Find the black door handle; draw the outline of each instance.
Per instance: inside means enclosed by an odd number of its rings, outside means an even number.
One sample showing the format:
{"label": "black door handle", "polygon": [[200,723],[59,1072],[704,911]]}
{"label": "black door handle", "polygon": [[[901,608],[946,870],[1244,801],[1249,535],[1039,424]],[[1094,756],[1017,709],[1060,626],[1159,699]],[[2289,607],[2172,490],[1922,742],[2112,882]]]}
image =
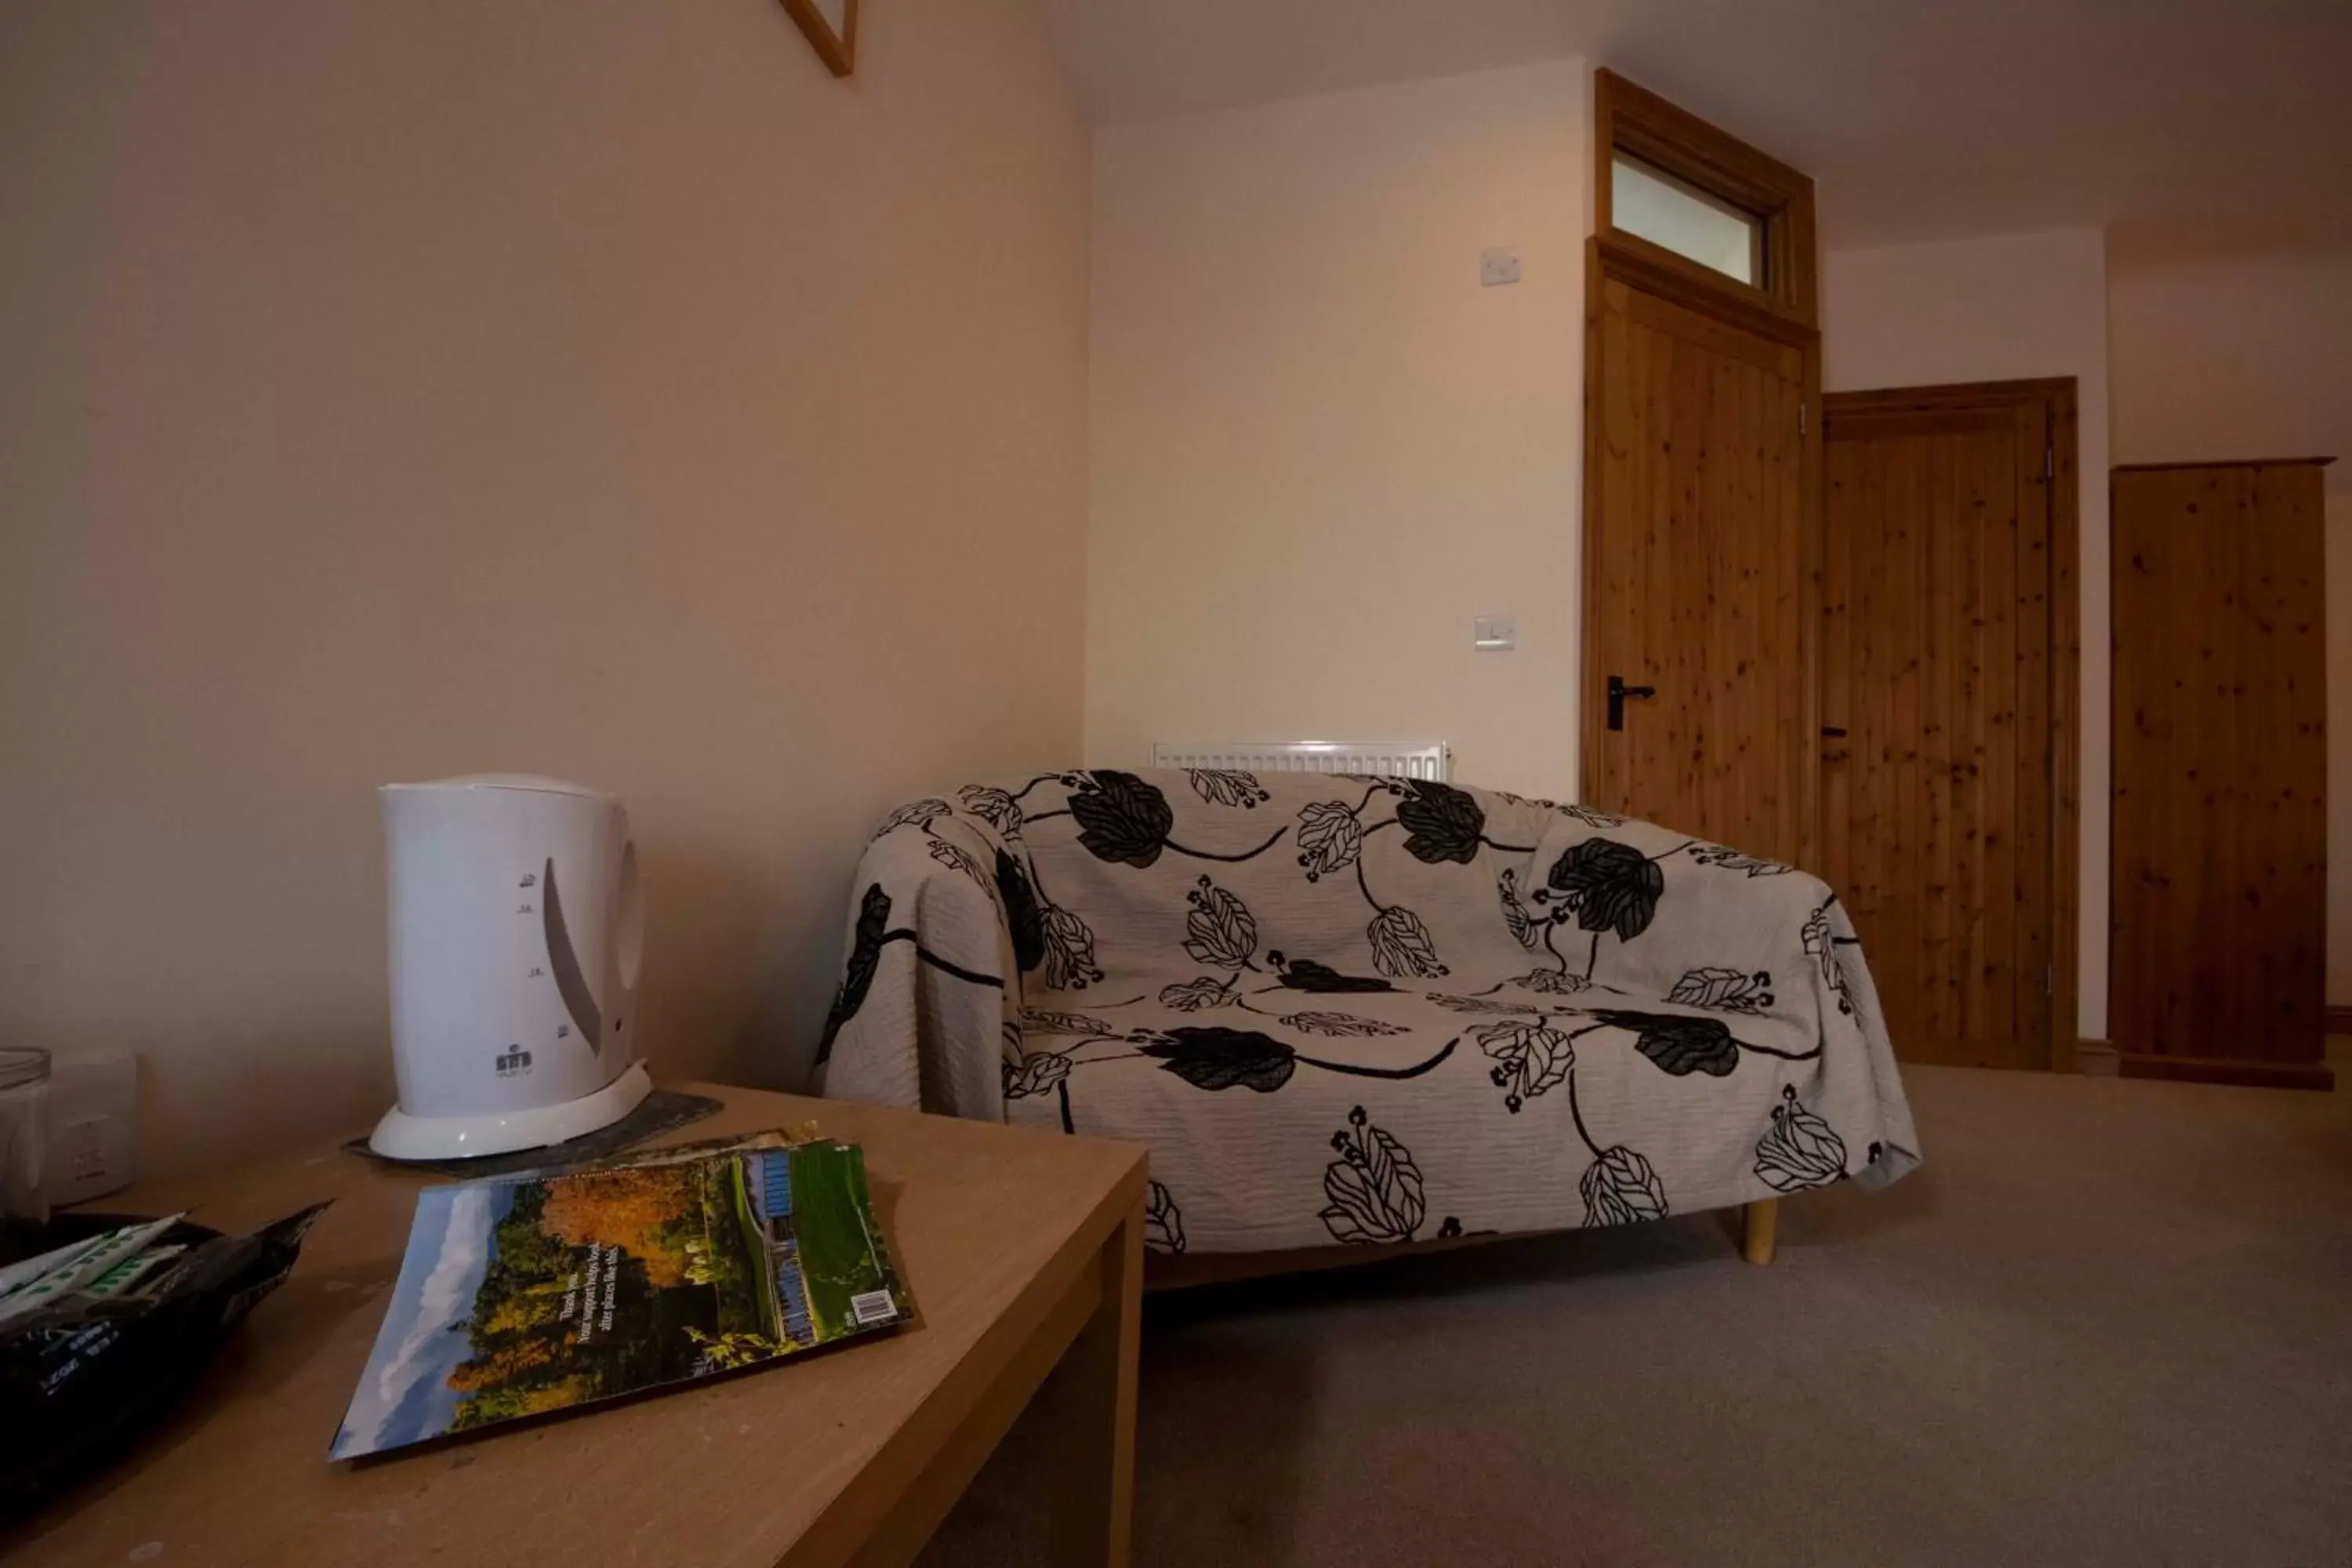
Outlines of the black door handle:
{"label": "black door handle", "polygon": [[1846,728],[1834,726],[1822,726],[1821,734],[1822,738],[1845,739],[1848,733]]}
{"label": "black door handle", "polygon": [[1621,676],[1612,673],[1607,679],[1607,728],[1612,731],[1622,731],[1624,727],[1624,703],[1628,698],[1647,699],[1655,697],[1655,688],[1650,685],[1628,686]]}

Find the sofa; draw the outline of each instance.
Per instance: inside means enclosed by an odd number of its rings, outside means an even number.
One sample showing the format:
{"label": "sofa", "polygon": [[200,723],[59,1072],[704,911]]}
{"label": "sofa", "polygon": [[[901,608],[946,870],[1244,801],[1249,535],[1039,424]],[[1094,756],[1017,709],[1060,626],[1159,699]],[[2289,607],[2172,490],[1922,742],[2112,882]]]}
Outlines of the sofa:
{"label": "sofa", "polygon": [[1352,775],[1092,769],[974,784],[892,810],[864,851],[852,889],[845,969],[819,1047],[819,1088],[826,1095],[1141,1142],[1151,1148],[1148,1238],[1160,1252],[1223,1253],[1377,1245],[1628,1223],[1766,1200],[1846,1180],[1874,1188],[1916,1166],[1919,1146],[1867,969],[1846,913],[1825,884],[1788,866],[1660,826],[1585,808],[1425,780]]}

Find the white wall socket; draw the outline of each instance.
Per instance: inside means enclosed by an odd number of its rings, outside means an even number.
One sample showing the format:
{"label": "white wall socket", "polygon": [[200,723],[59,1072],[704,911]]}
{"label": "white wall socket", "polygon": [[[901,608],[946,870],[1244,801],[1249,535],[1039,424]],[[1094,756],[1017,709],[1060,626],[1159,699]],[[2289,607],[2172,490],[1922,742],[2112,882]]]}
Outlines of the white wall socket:
{"label": "white wall socket", "polygon": [[1474,647],[1483,651],[1508,651],[1516,648],[1516,616],[1505,613],[1476,616],[1474,620]]}

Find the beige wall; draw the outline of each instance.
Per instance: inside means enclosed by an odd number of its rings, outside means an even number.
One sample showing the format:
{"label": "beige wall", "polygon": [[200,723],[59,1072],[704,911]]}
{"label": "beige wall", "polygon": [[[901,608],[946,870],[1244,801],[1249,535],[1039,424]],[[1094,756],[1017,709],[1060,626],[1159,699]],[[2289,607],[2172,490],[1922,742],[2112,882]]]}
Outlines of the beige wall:
{"label": "beige wall", "polygon": [[2191,460],[2285,456],[2334,456],[2341,460],[2327,470],[2327,537],[2329,872],[2327,997],[2335,1005],[2352,1005],[2352,246],[2273,244],[2119,233],[2110,249],[2109,325],[2115,391],[2115,441],[2118,461]]}
{"label": "beige wall", "polygon": [[2084,1037],[2103,1037],[2106,1016],[2110,747],[2107,490],[2108,447],[2108,346],[2103,236],[2095,229],[1828,253],[1822,258],[1823,385],[1832,391],[2033,377],[2073,376],[2077,381],[2082,656],[2079,1028]]}
{"label": "beige wall", "polygon": [[[1091,762],[1135,764],[1157,740],[1449,741],[1459,778],[1564,796],[1575,777],[1582,244],[1590,228],[1589,74],[1570,60],[1101,132],[1096,150],[1087,748]],[[1520,648],[1512,654],[1474,651],[1473,617],[1498,610],[1517,615]],[[1516,246],[1524,280],[1482,289],[1480,251]]]}
{"label": "beige wall", "polygon": [[[2109,329],[2114,382],[2116,456],[2118,463],[2290,456],[2338,456],[2352,464],[2352,246],[2259,246],[2140,235],[2126,230],[2114,237],[2109,254]],[[2352,491],[2352,471],[2333,468],[2328,476],[2331,491]]]}
{"label": "beige wall", "polygon": [[1080,747],[1089,150],[1032,6],[1018,0],[894,0],[866,7],[857,78],[835,83],[775,4],[678,7],[614,0],[249,0],[231,8],[90,0],[0,10],[0,1039],[143,1053],[149,1152],[179,1166],[366,1122],[389,1100],[376,784],[485,768],[572,774],[625,792],[635,812],[652,911],[643,1037],[657,1069],[777,1083],[800,1071],[836,973],[846,880],[865,831],[888,803],[971,775],[1066,760]]}

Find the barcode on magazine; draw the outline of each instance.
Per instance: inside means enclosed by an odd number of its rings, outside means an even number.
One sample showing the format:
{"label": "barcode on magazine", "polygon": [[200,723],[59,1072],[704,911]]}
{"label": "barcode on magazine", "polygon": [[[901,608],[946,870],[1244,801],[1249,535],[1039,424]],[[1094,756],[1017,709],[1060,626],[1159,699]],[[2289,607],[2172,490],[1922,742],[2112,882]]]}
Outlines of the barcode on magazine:
{"label": "barcode on magazine", "polygon": [[850,1304],[856,1324],[862,1327],[896,1321],[898,1310],[888,1291],[879,1289],[855,1294],[851,1298]]}

